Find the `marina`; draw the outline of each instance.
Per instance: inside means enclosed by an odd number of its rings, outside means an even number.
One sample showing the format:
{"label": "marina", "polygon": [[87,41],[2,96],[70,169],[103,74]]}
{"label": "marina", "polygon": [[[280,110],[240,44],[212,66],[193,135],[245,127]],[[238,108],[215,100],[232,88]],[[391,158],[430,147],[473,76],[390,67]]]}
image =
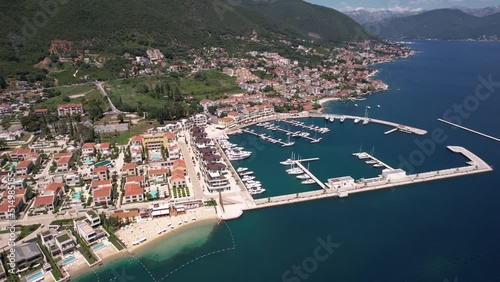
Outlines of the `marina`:
{"label": "marina", "polygon": [[284,147],[291,146],[295,143],[293,142],[284,142],[280,140],[282,139],[277,139],[267,136],[264,134],[259,134],[255,132],[252,130],[242,129],[242,132],[248,133],[252,135],[256,136],[262,139],[263,140],[268,141],[272,143],[276,143],[280,144]]}
{"label": "marina", "polygon": [[295,203],[333,197],[343,198],[351,194],[372,191],[382,189],[438,180],[443,179],[475,174],[493,171],[492,167],[485,162],[480,158],[465,148],[457,146],[447,146],[448,150],[454,153],[460,154],[468,158],[467,165],[463,166],[414,174],[407,174],[407,172],[401,169],[394,169],[381,161],[366,153],[356,153],[363,157],[367,157],[381,163],[386,167],[378,177],[355,180],[349,176],[338,177],[329,179],[327,183],[323,183],[304,167],[301,162],[316,159],[294,160],[295,164],[314,181],[324,189],[318,190],[310,191],[259,199],[254,200],[255,205],[245,207],[244,210],[251,210]]}
{"label": "marina", "polygon": [[320,141],[322,139],[320,138],[313,138],[308,136],[308,134],[306,134],[303,132],[294,132],[280,128],[279,126],[274,126],[269,128],[272,130],[275,130],[286,133],[289,136],[300,138],[303,138],[311,141],[311,143],[316,143]]}
{"label": "marina", "polygon": [[312,125],[306,125],[302,122],[297,121],[293,120],[279,119],[276,121],[287,123],[294,126],[299,127],[313,131],[320,133],[326,133],[330,131],[331,130],[325,127],[321,127]]}

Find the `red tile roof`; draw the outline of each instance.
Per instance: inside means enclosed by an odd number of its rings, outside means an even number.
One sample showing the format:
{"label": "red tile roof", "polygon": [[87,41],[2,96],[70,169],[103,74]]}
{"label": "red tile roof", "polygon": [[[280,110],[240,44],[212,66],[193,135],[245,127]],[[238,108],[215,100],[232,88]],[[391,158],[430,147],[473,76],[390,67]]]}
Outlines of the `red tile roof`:
{"label": "red tile roof", "polygon": [[135,182],[141,182],[145,181],[145,176],[143,175],[139,175],[137,176],[131,176],[126,178],[126,183]]}
{"label": "red tile roof", "polygon": [[56,197],[55,199],[55,195],[43,195],[35,198],[34,205],[34,207],[45,206],[50,204],[54,204]]}
{"label": "red tile roof", "polygon": [[165,169],[161,169],[151,170],[148,172],[150,176],[151,175],[156,175],[163,174],[167,174],[169,170],[166,167]]}
{"label": "red tile roof", "polygon": [[137,165],[136,163],[127,163],[123,165],[122,169],[125,170],[134,169],[138,166]]}
{"label": "red tile roof", "polygon": [[111,196],[112,187],[111,187],[108,186],[93,190],[93,198],[96,199],[96,198],[109,197]]}
{"label": "red tile roof", "polygon": [[95,145],[95,143],[84,143],[82,147],[82,149],[94,149]]}
{"label": "red tile roof", "polygon": [[111,186],[112,184],[111,180],[95,180],[91,182],[91,187],[107,186]]}
{"label": "red tile roof", "polygon": [[64,185],[66,184],[57,182],[53,182],[49,184],[46,188],[44,193],[50,191],[55,192],[59,189],[65,188],[64,187]]}
{"label": "red tile roof", "polygon": [[128,196],[141,195],[144,193],[144,189],[138,184],[136,183],[128,183],[125,185],[125,189],[124,196]]}
{"label": "red tile roof", "polygon": [[108,171],[108,167],[106,166],[100,166],[98,167],[93,169],[93,171],[94,173]]}
{"label": "red tile roof", "polygon": [[16,148],[12,150],[11,154],[12,154],[21,155],[19,154],[24,155],[30,153],[31,151],[30,149]]}
{"label": "red tile roof", "polygon": [[69,164],[69,163],[71,159],[71,157],[63,157],[61,158],[55,162],[59,165],[60,164]]}
{"label": "red tile roof", "polygon": [[16,169],[16,170],[19,169],[24,169],[28,168],[29,165],[33,163],[32,162],[28,160],[24,161],[22,161],[17,164]]}

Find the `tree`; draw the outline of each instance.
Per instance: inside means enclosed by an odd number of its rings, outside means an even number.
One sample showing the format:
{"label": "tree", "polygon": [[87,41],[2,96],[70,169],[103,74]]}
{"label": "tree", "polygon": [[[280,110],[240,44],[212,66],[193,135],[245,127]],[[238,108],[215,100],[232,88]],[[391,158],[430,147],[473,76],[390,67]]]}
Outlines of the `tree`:
{"label": "tree", "polygon": [[4,129],[8,130],[11,126],[12,118],[11,116],[4,116],[0,123],[0,124],[3,128]]}
{"label": "tree", "polygon": [[0,149],[2,149],[6,147],[7,145],[6,141],[4,140],[0,140]]}
{"label": "tree", "polygon": [[7,84],[5,80],[1,75],[0,78],[0,90],[5,89],[7,88]]}
{"label": "tree", "polygon": [[125,115],[123,113],[119,113],[117,117],[120,123],[124,123],[124,121]]}

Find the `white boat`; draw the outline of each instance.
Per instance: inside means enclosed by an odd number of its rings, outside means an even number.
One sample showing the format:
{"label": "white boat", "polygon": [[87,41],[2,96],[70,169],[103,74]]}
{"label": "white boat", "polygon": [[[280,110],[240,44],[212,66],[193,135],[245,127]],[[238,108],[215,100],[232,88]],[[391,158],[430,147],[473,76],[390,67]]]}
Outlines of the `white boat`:
{"label": "white boat", "polygon": [[330,123],[331,122],[335,122],[333,121],[335,120],[333,116],[329,118]]}
{"label": "white boat", "polygon": [[251,171],[246,171],[241,173],[239,174],[243,176],[251,175],[255,172]]}
{"label": "white boat", "polygon": [[359,117],[358,119],[357,117],[354,121],[355,124],[359,123],[360,121]]}
{"label": "white boat", "polygon": [[361,124],[365,125],[369,123],[369,119],[364,119],[363,123]]}
{"label": "white boat", "polygon": [[249,176],[247,175],[243,177],[242,180],[243,181],[247,181],[255,179],[255,176]]}
{"label": "white boat", "polygon": [[303,174],[295,176],[299,179],[310,179],[310,176],[307,174]]}
{"label": "white boat", "polygon": [[343,123],[344,122],[346,117],[344,116],[343,115],[340,119],[340,122]]}
{"label": "white boat", "polygon": [[372,166],[374,167],[383,167],[384,165],[380,163],[377,163]]}
{"label": "white boat", "polygon": [[354,153],[351,155],[355,156],[359,156],[362,152],[361,153],[362,149],[362,144],[361,142],[360,148],[358,153]]}
{"label": "white boat", "polygon": [[358,107],[358,105],[356,104],[353,105],[356,107]]}
{"label": "white boat", "polygon": [[287,173],[291,175],[295,175],[302,174],[305,172],[302,169],[298,168],[295,168],[287,170]]}
{"label": "white boat", "polygon": [[291,165],[293,164],[293,160],[292,159],[288,159],[285,161],[281,161],[280,164],[283,165]]}
{"label": "white boat", "polygon": [[380,108],[380,105],[377,105],[378,108]]}
{"label": "white boat", "polygon": [[375,164],[378,162],[374,160],[369,160],[364,163],[369,164]]}
{"label": "white boat", "polygon": [[244,172],[248,170],[248,168],[244,167],[239,167],[237,170],[237,172]]}
{"label": "white boat", "polygon": [[308,180],[301,181],[301,185],[302,184],[306,185],[313,184],[316,182],[312,179],[306,179]]}
{"label": "white boat", "polygon": [[361,153],[356,156],[360,159],[364,159],[371,158],[367,155],[369,154],[363,153]]}

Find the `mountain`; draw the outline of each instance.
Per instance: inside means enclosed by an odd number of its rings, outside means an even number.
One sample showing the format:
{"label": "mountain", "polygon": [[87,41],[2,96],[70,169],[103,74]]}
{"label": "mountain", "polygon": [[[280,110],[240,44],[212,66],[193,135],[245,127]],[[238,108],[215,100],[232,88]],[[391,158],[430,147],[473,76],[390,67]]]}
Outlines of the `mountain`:
{"label": "mountain", "polygon": [[452,7],[454,8],[462,11],[468,14],[479,17],[489,16],[498,13],[500,13],[500,5],[496,5],[498,6],[494,6],[482,8],[477,8],[457,7]]}
{"label": "mountain", "polygon": [[46,1],[24,0],[1,0],[0,5],[0,72],[8,70],[15,64],[23,63],[32,65],[47,56],[47,51],[50,41],[55,39],[72,41],[74,49],[88,49],[92,51],[119,54],[126,52],[133,54],[144,52],[147,47],[155,47],[172,56],[183,50],[208,46],[239,47],[243,44],[241,36],[249,38],[255,31],[260,38],[275,39],[320,39],[326,43],[359,40],[369,37],[361,26],[346,16],[332,9],[309,4],[301,0],[274,1],[238,0],[101,0],[74,1],[58,0]]}
{"label": "mountain", "polygon": [[279,24],[290,28],[294,31],[299,33],[308,35],[314,38],[320,38],[325,41],[334,42],[341,42],[357,40],[361,38],[376,38],[368,35],[362,27],[350,18],[337,10],[309,3],[302,0],[243,0],[243,5],[268,17],[273,19]]}
{"label": "mountain", "polygon": [[357,22],[364,25],[365,24],[374,22],[378,22],[387,19],[415,15],[416,15],[421,13],[425,11],[421,9],[409,10],[402,9],[386,10],[370,10],[360,8],[362,9],[357,9],[345,11],[342,12],[347,15],[353,19]]}
{"label": "mountain", "polygon": [[439,39],[450,40],[473,39],[479,39],[485,37],[493,37],[498,38],[500,35],[500,13],[495,14],[483,17],[478,17],[467,14],[457,9],[441,9],[439,10],[434,10],[417,15],[390,19],[380,22],[381,31],[380,35],[386,37],[416,39]]}

